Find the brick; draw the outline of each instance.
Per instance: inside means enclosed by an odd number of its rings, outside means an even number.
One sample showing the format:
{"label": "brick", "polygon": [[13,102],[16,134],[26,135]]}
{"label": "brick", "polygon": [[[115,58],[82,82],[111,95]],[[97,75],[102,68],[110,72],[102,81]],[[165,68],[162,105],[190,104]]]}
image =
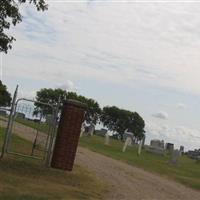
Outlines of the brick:
{"label": "brick", "polygon": [[63,105],[61,117],[58,128],[57,137],[55,142],[55,146],[53,152],[52,160],[50,165],[54,168],[71,171],[73,168],[75,158],[79,139],[80,136],[81,126],[84,119],[84,114],[86,109],[86,105],[74,100],[69,100]]}

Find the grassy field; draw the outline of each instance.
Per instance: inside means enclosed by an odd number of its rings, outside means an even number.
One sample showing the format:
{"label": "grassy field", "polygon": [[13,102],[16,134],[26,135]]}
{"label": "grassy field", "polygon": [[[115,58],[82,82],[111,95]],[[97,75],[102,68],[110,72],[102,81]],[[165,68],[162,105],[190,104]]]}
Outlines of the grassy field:
{"label": "grassy field", "polygon": [[47,133],[48,133],[49,129],[49,127],[46,123],[42,122],[40,123],[32,121],[25,119],[20,118],[16,118],[15,121],[24,125],[32,128],[37,129],[42,132]]}
{"label": "grassy field", "polygon": [[173,166],[167,163],[171,157],[167,156],[163,156],[157,155],[147,152],[143,149],[141,156],[137,156],[137,147],[128,147],[125,153],[122,152],[123,142],[115,140],[111,140],[111,142],[109,146],[104,145],[104,138],[97,136],[90,137],[84,136],[80,139],[80,145],[87,148],[91,150],[113,158],[144,169],[144,170],[159,174],[163,176],[177,181],[190,187],[200,190],[200,164],[197,164],[195,161],[184,156],[181,157],[177,166]]}
{"label": "grassy field", "polygon": [[[85,199],[89,199],[94,200],[103,199],[103,195],[106,192],[104,183],[100,181],[92,174],[85,170],[79,166],[75,166],[73,172],[64,172],[64,171],[47,168],[45,168],[41,161],[25,158],[9,155],[8,155],[0,161],[0,200],[61,200]],[[18,144],[22,143],[21,147],[24,151],[30,146],[29,142],[24,142],[24,140],[16,136],[14,139]],[[2,139],[2,134],[3,130],[4,129],[0,128],[0,142]]]}

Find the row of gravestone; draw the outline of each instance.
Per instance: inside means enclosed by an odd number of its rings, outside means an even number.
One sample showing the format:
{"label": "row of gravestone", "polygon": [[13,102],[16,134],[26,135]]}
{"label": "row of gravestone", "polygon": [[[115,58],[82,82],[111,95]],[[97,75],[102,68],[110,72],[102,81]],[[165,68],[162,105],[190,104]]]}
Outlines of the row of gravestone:
{"label": "row of gravestone", "polygon": [[190,151],[186,152],[186,154],[189,158],[197,160],[197,162],[199,162],[200,164],[200,149],[195,149],[194,151]]}
{"label": "row of gravestone", "polygon": [[[142,147],[144,147],[146,151],[152,152],[152,153],[164,155],[168,152],[171,156],[169,163],[173,164],[177,164],[178,160],[178,159],[184,152],[184,146],[180,146],[180,149],[178,150],[174,150],[174,144],[170,143],[166,143],[166,145],[163,140],[152,140],[150,141],[150,145],[144,145],[145,143],[145,136],[142,140],[138,141],[137,140],[137,139],[132,132],[130,132],[127,130],[126,129],[123,137],[124,141],[123,149],[122,147],[122,152],[125,152],[128,146],[135,145],[133,144],[138,144],[138,155],[142,154],[141,153]],[[110,141],[110,137],[106,129],[103,129],[95,131],[95,126],[92,124],[88,126],[87,126],[84,124],[83,123],[81,130],[81,136],[84,134],[91,136],[96,132],[95,134],[102,136],[106,137],[105,138],[104,144],[107,145],[109,145]]]}

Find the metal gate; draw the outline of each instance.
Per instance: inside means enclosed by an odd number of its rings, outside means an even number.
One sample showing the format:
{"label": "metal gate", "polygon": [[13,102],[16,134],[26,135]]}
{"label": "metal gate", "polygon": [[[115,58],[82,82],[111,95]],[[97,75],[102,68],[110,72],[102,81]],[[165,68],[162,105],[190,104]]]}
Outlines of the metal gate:
{"label": "metal gate", "polygon": [[3,147],[6,134],[6,130],[8,125],[10,112],[10,108],[8,108],[0,107],[0,156],[2,153],[2,149]]}
{"label": "metal gate", "polygon": [[0,120],[4,120],[5,122],[3,130],[5,134],[2,150],[2,158],[4,153],[13,154],[15,155],[27,157],[44,160],[48,166],[49,165],[51,157],[52,150],[57,124],[58,107],[49,104],[23,98],[16,100],[17,89],[13,99],[11,108],[9,110],[9,117],[1,117]]}

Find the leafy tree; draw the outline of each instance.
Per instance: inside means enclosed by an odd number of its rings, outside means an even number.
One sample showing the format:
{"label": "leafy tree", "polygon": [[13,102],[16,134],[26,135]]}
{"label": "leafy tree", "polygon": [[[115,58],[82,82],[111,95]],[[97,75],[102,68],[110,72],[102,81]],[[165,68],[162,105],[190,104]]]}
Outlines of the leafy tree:
{"label": "leafy tree", "polygon": [[99,120],[101,112],[101,109],[98,103],[98,102],[93,99],[84,97],[85,96],[79,95],[78,95],[74,92],[68,92],[67,97],[68,99],[72,99],[77,100],[81,102],[86,104],[87,106],[87,111],[85,115],[85,121],[90,124],[93,123],[93,124],[97,124]]}
{"label": "leafy tree", "polygon": [[7,89],[6,85],[3,85],[1,79],[0,82],[0,106],[6,106],[4,107],[9,106],[10,106],[11,100],[11,95],[7,90]]}
{"label": "leafy tree", "polygon": [[[72,99],[77,100],[83,103],[87,104],[87,111],[85,115],[85,120],[86,122],[91,124],[91,123],[95,124],[98,122],[101,111],[101,110],[98,103],[94,100],[90,98],[87,98],[78,94],[74,92],[66,92],[65,90],[59,89],[50,89],[44,88],[37,92],[36,96],[36,100],[41,102],[48,103],[53,105],[58,103],[59,101],[61,104],[63,103],[68,99]],[[44,106],[38,103],[35,103],[35,114],[42,113],[43,115],[44,116],[51,113],[51,110],[46,106]]]}
{"label": "leafy tree", "polygon": [[[67,98],[67,92],[65,90],[59,89],[54,89],[48,88],[50,89],[44,88],[38,91],[37,90],[36,97],[36,101],[44,103],[47,103],[51,105],[56,105],[57,103],[61,103],[65,101]],[[50,107],[43,105],[39,103],[35,103],[35,107],[34,114],[36,115],[40,113],[41,114],[44,116],[52,113],[52,109]]]}
{"label": "leafy tree", "polygon": [[12,36],[8,35],[6,30],[8,30],[12,24],[14,26],[22,21],[22,16],[19,11],[19,7],[23,4],[27,2],[31,3],[35,5],[38,11],[43,11],[47,9],[47,5],[45,2],[45,0],[1,0],[0,3],[0,52],[4,52],[7,53],[8,49],[11,49],[12,47],[12,42],[16,39]]}
{"label": "leafy tree", "polygon": [[117,132],[121,137],[122,138],[125,131],[127,129],[131,132],[133,132],[135,136],[139,139],[141,139],[144,135],[144,128],[145,124],[143,119],[139,115],[138,113],[129,111],[127,110],[117,108],[119,107],[111,106],[113,107],[106,106],[105,108],[104,106],[101,116],[101,120],[104,126],[105,126],[111,131]]}

